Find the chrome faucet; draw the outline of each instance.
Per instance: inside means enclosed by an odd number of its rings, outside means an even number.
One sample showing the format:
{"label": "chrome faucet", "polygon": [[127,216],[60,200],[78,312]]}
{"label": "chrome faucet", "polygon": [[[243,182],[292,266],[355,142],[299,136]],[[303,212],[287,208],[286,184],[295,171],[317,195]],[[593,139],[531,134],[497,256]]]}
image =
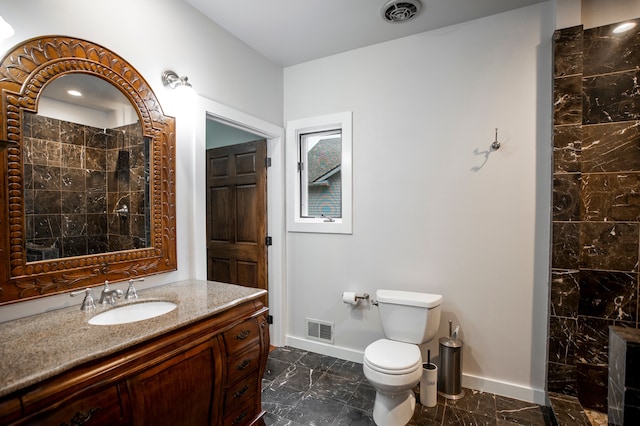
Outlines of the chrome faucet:
{"label": "chrome faucet", "polygon": [[99,303],[103,305],[107,304],[116,305],[116,299],[123,297],[124,294],[122,290],[118,289],[111,289],[109,286],[109,282],[105,280],[105,286],[102,291]]}

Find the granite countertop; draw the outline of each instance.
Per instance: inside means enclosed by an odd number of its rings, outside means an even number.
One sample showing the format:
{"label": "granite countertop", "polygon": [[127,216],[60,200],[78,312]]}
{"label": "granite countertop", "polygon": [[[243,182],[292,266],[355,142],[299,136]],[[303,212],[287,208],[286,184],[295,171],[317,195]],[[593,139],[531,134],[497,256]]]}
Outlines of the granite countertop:
{"label": "granite countertop", "polygon": [[[54,376],[81,364],[110,354],[179,328],[263,295],[265,290],[203,280],[188,280],[138,291],[139,299],[129,301],[119,300],[118,306],[138,302],[156,300],[169,301],[177,304],[177,308],[161,316],[132,323],[106,326],[88,324],[90,318],[113,307],[101,307],[90,313],[83,312],[76,306],[35,315],[0,324],[0,396],[4,396],[28,386]],[[93,293],[97,303],[101,288],[96,288]]]}

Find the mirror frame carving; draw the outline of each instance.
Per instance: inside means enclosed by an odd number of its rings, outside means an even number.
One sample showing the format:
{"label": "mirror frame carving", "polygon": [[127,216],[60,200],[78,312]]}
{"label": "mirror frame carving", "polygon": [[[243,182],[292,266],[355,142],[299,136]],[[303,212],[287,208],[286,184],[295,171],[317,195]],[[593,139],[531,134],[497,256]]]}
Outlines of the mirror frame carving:
{"label": "mirror frame carving", "polygon": [[[24,41],[9,51],[0,61],[0,154],[0,278],[0,305],[102,284],[105,280],[116,281],[169,271],[177,269],[175,183],[175,118],[164,115],[157,99],[147,82],[127,61],[105,47],[85,40],[63,36],[44,36]],[[106,80],[119,89],[131,102],[139,115],[143,136],[150,138],[150,220],[151,240],[147,248],[32,262],[26,263],[22,129],[23,111],[37,112],[38,99],[42,91],[51,80],[69,73],[84,73]]]}

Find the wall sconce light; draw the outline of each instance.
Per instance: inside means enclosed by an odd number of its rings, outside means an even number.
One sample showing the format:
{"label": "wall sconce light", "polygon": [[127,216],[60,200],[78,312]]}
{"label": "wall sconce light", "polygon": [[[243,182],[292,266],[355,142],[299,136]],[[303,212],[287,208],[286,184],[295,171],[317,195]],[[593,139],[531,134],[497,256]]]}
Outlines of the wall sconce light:
{"label": "wall sconce light", "polygon": [[192,85],[188,81],[188,77],[184,76],[180,77],[176,72],[169,70],[163,71],[162,80],[164,86],[173,89],[180,87],[192,88]]}

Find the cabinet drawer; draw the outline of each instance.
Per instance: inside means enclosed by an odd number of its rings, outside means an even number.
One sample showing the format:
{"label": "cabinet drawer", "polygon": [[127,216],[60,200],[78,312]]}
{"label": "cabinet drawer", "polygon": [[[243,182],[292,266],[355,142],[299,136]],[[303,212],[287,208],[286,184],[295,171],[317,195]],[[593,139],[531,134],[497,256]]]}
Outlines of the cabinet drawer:
{"label": "cabinet drawer", "polygon": [[233,411],[235,407],[241,405],[248,400],[254,401],[254,399],[258,385],[259,377],[256,375],[252,375],[232,385],[226,390],[225,397],[225,411]]}
{"label": "cabinet drawer", "polygon": [[119,392],[115,386],[111,386],[99,391],[87,393],[57,407],[29,418],[25,422],[19,424],[34,425],[110,425],[127,424],[129,423],[125,417],[120,402]]}
{"label": "cabinet drawer", "polygon": [[250,424],[254,419],[256,415],[255,410],[255,402],[251,401],[247,401],[236,410],[228,411],[229,414],[225,415],[223,422],[223,426],[238,426]]}
{"label": "cabinet drawer", "polygon": [[260,345],[254,345],[254,346],[245,351],[238,354],[235,354],[228,359],[227,370],[227,385],[231,385],[241,378],[257,370],[260,363]]}
{"label": "cabinet drawer", "polygon": [[229,356],[233,356],[237,352],[241,351],[246,348],[256,343],[260,337],[259,327],[257,322],[255,319],[251,318],[235,326],[223,334],[224,339],[227,352]]}

